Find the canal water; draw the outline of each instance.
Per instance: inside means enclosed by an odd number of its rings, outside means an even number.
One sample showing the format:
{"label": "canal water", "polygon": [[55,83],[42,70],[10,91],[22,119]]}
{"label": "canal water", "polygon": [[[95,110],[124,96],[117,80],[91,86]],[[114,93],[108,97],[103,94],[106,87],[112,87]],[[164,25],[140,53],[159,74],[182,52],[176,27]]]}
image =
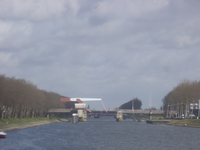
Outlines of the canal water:
{"label": "canal water", "polygon": [[122,122],[116,122],[113,117],[102,117],[98,119],[96,118],[89,118],[87,122],[82,122],[75,124],[68,122],[63,122],[29,128],[7,132],[7,138],[3,139],[0,139],[0,149],[3,150],[70,150],[146,150],[144,149],[153,150],[200,150],[200,143],[200,128],[180,127],[165,125],[156,125],[148,124],[145,122],[135,122],[131,119],[127,119]]}

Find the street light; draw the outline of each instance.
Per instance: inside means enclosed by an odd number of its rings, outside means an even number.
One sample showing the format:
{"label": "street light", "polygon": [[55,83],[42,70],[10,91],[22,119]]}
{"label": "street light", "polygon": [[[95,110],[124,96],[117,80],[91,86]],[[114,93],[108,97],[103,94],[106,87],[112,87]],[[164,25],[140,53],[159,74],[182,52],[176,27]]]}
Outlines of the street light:
{"label": "street light", "polygon": [[177,102],[176,113],[176,118],[178,118],[178,104]]}
{"label": "street light", "polygon": [[169,119],[169,113],[168,115],[169,107],[171,105],[168,104],[167,112],[167,116]]}
{"label": "street light", "polygon": [[180,108],[180,116],[182,119],[182,111],[183,113],[182,108],[182,103],[181,101]]}
{"label": "street light", "polygon": [[192,114],[193,114],[194,104],[194,100],[193,102],[192,110]]}
{"label": "street light", "polygon": [[134,100],[132,100],[132,111],[134,111]]}
{"label": "street light", "polygon": [[173,117],[173,111],[174,107],[173,109],[174,105],[172,102],[170,110],[170,118]]}
{"label": "street light", "polygon": [[198,114],[198,120],[200,115],[199,109],[200,111],[200,101],[199,99],[199,103]]}

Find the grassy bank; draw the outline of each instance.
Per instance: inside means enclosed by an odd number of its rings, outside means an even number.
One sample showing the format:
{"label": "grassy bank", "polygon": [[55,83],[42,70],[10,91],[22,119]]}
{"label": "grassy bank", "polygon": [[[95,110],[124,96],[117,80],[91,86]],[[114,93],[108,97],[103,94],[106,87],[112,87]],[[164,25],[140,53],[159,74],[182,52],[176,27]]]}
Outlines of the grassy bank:
{"label": "grassy bank", "polygon": [[[143,120],[147,121],[145,120],[149,120],[149,116],[147,115],[136,115],[132,117],[130,117],[131,119],[135,118],[137,120],[138,119]],[[162,116],[154,116],[153,115],[152,120],[160,120],[165,118]]]}
{"label": "grassy bank", "polygon": [[71,117],[52,117],[49,119],[45,117],[39,117],[37,118],[21,118],[21,120],[18,118],[14,118],[0,119],[0,128],[3,128],[13,126],[18,126],[22,125],[31,124],[48,121],[48,122],[50,121],[63,120],[67,120]]}
{"label": "grassy bank", "polygon": [[175,120],[176,119],[172,120],[168,123],[168,125],[183,126],[196,127],[200,127],[200,120],[198,119],[187,119]]}

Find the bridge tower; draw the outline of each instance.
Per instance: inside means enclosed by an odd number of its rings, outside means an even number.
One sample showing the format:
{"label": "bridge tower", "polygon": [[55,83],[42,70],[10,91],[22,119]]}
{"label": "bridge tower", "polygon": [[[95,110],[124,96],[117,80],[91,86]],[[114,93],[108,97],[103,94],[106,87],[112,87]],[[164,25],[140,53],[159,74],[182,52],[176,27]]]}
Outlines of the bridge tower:
{"label": "bridge tower", "polygon": [[117,111],[116,117],[116,121],[123,121],[123,112],[121,111]]}
{"label": "bridge tower", "polygon": [[72,114],[73,119],[73,123],[76,123],[80,121],[87,121],[87,110],[89,111],[91,110],[86,109],[86,104],[82,102],[85,101],[101,101],[104,108],[107,114],[107,111],[103,102],[101,98],[75,98],[61,97],[60,100],[62,102],[67,102],[76,101],[79,103],[75,103],[75,110],[77,110],[77,113]]}

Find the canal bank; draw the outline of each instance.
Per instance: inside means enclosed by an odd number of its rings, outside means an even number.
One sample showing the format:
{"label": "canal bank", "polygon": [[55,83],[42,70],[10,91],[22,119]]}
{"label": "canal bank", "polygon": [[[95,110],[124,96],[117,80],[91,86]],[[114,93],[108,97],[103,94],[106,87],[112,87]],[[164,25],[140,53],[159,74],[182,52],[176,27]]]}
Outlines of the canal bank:
{"label": "canal bank", "polygon": [[172,120],[146,120],[146,123],[155,124],[166,124],[170,122]]}
{"label": "canal bank", "polygon": [[200,128],[200,120],[198,119],[169,119],[167,120],[146,120],[146,123],[153,124],[163,124],[176,126],[187,127],[191,127]]}
{"label": "canal bank", "polygon": [[62,122],[69,121],[71,120],[69,119],[50,119],[48,120],[41,120],[40,122],[40,120],[33,122],[29,122],[21,124],[16,124],[1,126],[0,128],[0,132],[5,132],[15,130],[28,128],[32,127],[45,125],[49,124]]}
{"label": "canal bank", "polygon": [[1,149],[6,150],[24,149],[41,150],[53,149],[88,150],[127,150],[131,150],[135,149],[140,150],[146,149],[151,150],[159,149],[160,150],[175,150],[179,149],[184,150],[195,150],[199,149],[199,141],[193,139],[198,139],[199,128],[187,128],[171,126],[161,125],[154,125],[148,124],[144,122],[133,121],[132,119],[127,119],[120,122],[116,122],[115,118],[111,117],[102,117],[98,118],[88,118],[88,122],[81,122],[75,125],[70,122],[64,122],[56,123],[18,130],[9,131],[6,138],[0,140]]}
{"label": "canal bank", "polygon": [[167,125],[180,126],[185,127],[189,127],[200,128],[200,120],[198,119],[177,119],[179,120],[175,119],[173,119],[169,122],[165,124]]}

